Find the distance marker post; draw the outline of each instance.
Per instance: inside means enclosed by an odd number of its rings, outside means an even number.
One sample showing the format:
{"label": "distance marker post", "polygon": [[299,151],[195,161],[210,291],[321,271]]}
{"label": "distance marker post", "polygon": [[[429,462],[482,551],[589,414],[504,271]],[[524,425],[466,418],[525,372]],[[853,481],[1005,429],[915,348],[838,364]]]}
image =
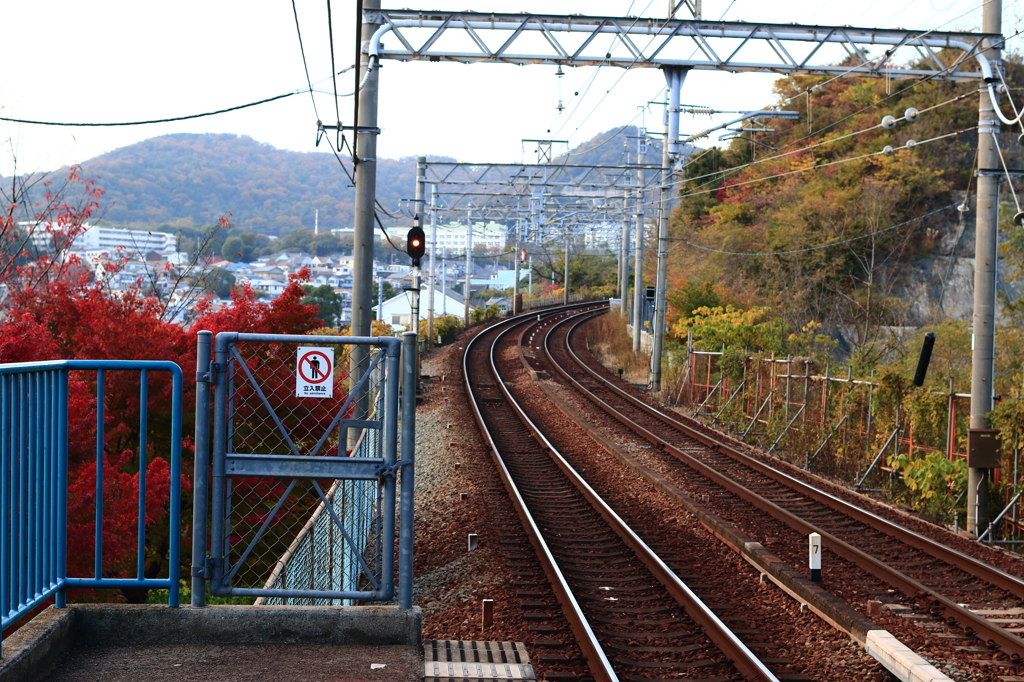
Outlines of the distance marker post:
{"label": "distance marker post", "polygon": [[821,549],[822,547],[820,534],[816,533],[809,534],[809,557],[810,579],[813,582],[821,582]]}

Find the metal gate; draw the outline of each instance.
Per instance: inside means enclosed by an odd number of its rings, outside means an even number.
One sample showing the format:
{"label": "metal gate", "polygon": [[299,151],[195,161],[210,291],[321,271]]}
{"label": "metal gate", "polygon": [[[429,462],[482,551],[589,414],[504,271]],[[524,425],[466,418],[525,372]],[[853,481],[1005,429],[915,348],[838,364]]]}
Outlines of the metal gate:
{"label": "metal gate", "polygon": [[[193,568],[193,605],[202,605],[206,579],[212,595],[254,597],[279,603],[333,603],[337,600],[388,600],[394,597],[396,502],[401,504],[400,602],[411,608],[413,411],[402,422],[402,458],[398,459],[399,369],[401,355],[405,355],[406,386],[414,385],[414,333],[403,344],[398,338],[276,335],[223,332],[216,336],[214,362],[210,362],[209,332],[200,332],[197,382],[195,556],[205,556],[206,499],[210,499],[210,555]],[[214,391],[212,429],[209,418],[210,385]],[[202,458],[212,445],[212,468]],[[398,500],[396,480],[401,470],[402,494]],[[404,404],[414,400],[414,391],[407,391]]]}

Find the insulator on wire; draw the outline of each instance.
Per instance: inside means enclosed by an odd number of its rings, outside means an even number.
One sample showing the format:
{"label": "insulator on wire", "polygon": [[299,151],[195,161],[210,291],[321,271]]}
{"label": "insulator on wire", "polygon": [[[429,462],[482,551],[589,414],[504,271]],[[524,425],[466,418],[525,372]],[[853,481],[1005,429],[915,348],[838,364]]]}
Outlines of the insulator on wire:
{"label": "insulator on wire", "polygon": [[890,115],[886,115],[882,120],[881,125],[884,129],[890,130],[895,128],[896,124],[896,118]]}

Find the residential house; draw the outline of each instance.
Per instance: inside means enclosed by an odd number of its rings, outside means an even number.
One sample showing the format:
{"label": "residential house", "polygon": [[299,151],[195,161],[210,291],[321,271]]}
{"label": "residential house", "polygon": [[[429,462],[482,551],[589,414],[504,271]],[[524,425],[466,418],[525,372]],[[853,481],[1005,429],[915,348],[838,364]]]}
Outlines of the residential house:
{"label": "residential house", "polygon": [[[403,292],[373,308],[375,312],[381,309],[376,319],[381,319],[397,330],[411,328],[412,302],[412,292]],[[438,317],[446,314],[461,316],[464,311],[464,302],[463,297],[451,290],[442,291],[440,286],[436,286],[434,293],[434,316]],[[420,319],[426,320],[429,316],[428,302],[429,294],[425,289],[420,292]]]}

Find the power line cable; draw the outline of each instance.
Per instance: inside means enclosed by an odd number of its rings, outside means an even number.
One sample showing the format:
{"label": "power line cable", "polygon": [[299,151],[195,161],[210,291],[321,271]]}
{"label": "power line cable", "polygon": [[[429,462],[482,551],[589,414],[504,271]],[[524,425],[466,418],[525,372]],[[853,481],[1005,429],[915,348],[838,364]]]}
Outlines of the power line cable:
{"label": "power line cable", "polygon": [[306,57],[304,52],[304,48],[295,0],[292,0],[292,5],[296,28],[303,64],[305,74],[315,115],[318,121],[320,120],[316,107],[312,86],[310,79]]}
{"label": "power line cable", "polygon": [[[574,132],[579,130],[593,114],[601,104],[618,84],[633,65],[638,61],[648,47],[653,43],[657,36],[657,34],[650,39],[648,43],[634,58],[630,66],[623,70],[619,77],[606,92],[591,111],[577,127]],[[556,137],[565,127],[575,112],[575,108],[573,114],[566,118],[562,125],[555,134]],[[667,18],[658,29],[659,33],[671,20],[671,18]],[[638,15],[627,30],[631,29],[641,20]],[[653,3],[653,0],[650,1],[639,14],[643,14]],[[612,42],[614,43],[615,37],[613,36]]]}
{"label": "power line cable", "polygon": [[207,112],[176,117],[136,121],[120,122],[60,122],[24,119],[9,117],[0,117],[0,120],[10,122],[34,125],[69,127],[116,127],[145,125],[189,120],[221,114],[261,105],[286,98],[304,92],[305,88],[245,104]]}
{"label": "power line cable", "polygon": [[333,86],[334,98],[334,102],[336,113],[336,118],[339,130],[335,131],[341,136],[341,123],[336,72],[334,43],[333,38],[333,27],[331,7],[331,0],[327,0],[327,14],[328,22],[329,44],[331,56],[331,78]]}

